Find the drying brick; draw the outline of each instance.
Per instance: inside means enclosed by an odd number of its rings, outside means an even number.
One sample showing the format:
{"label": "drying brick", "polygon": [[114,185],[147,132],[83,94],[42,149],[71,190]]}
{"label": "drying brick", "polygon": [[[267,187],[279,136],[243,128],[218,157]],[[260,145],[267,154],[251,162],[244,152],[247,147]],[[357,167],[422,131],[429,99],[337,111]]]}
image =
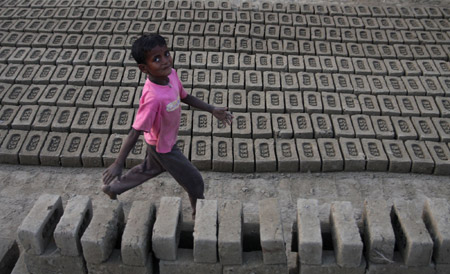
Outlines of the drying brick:
{"label": "drying brick", "polygon": [[402,141],[400,140],[388,140],[386,139],[382,141],[384,148],[389,160],[389,165],[388,170],[391,172],[398,172],[403,173],[411,171],[411,160]]}
{"label": "drying brick", "polygon": [[272,172],[276,171],[277,167],[277,161],[274,148],[274,139],[254,139],[255,158],[256,172]]}
{"label": "drying brick", "polygon": [[281,220],[281,214],[278,203],[278,199],[266,199],[259,201],[259,211],[260,229],[261,245],[263,252],[263,260],[264,264],[286,264],[287,260],[286,259],[284,237],[283,232],[283,228]]}
{"label": "drying brick", "polygon": [[344,167],[343,157],[339,148],[338,141],[335,139],[326,138],[322,138],[317,140],[318,146],[322,160],[322,172],[333,171],[342,171]]}
{"label": "drying brick", "polygon": [[28,134],[26,139],[19,153],[19,160],[20,164],[27,165],[40,165],[39,158],[39,154],[44,142],[48,132],[38,131],[30,131]]}
{"label": "drying brick", "polygon": [[252,139],[233,138],[233,157],[234,161],[233,172],[254,172],[255,165],[254,156],[254,151]]}
{"label": "drying brick", "polygon": [[27,131],[15,130],[9,130],[7,135],[4,139],[1,147],[0,148],[0,162],[7,164],[19,164],[19,152],[25,140],[28,133]]}
{"label": "drying brick", "polygon": [[360,139],[348,138],[339,138],[340,147],[343,155],[344,161],[344,171],[364,171],[366,166],[365,155],[361,144]]}
{"label": "drying brick", "polygon": [[382,144],[380,140],[374,139],[361,139],[361,143],[365,154],[366,160],[366,170],[371,171],[386,171],[388,168],[388,158],[386,154]]}

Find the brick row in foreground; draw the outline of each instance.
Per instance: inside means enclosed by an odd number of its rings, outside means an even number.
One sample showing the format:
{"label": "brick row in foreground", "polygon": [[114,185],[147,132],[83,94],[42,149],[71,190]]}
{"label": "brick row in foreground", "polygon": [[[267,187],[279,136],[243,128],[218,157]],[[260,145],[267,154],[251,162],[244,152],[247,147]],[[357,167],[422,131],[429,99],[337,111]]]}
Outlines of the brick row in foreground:
{"label": "brick row in foreground", "polygon": [[[431,173],[442,175],[450,175],[450,154],[448,142],[385,139],[340,137],[336,139],[330,138],[306,139],[302,138],[292,139],[267,138],[263,139],[214,137],[208,136],[180,136],[176,145],[198,169],[226,172],[296,172],[365,171],[377,171]],[[10,130],[4,138],[0,150],[0,163],[78,167],[106,167],[114,162],[127,135],[118,134],[72,133],[34,131]],[[142,162],[145,156],[147,147],[142,135],[127,158],[126,167],[130,168]]]}
{"label": "brick row in foreground", "polygon": [[[303,274],[318,273],[402,273],[445,274],[450,269],[449,248],[450,235],[449,204],[445,199],[427,198],[422,202],[397,199],[391,205],[383,200],[365,200],[362,214],[363,226],[359,229],[352,204],[345,201],[332,202],[329,214],[330,230],[326,230],[320,225],[318,201],[313,199],[298,199],[295,224],[287,224],[282,221],[281,208],[276,198],[259,200],[259,223],[243,223],[243,204],[236,200],[199,200],[197,204],[197,216],[193,226],[182,219],[180,197],[162,197],[156,211],[154,201],[134,201],[125,221],[121,203],[114,201],[99,204],[94,208],[88,196],[73,196],[64,208],[58,195],[43,194],[37,201],[18,229],[18,240],[24,251],[14,268],[12,274],[43,273],[154,273],[155,266],[159,265],[159,273],[299,273]],[[292,226],[292,245],[288,246],[285,232],[286,225]],[[19,255],[15,254],[8,264],[11,269]],[[5,250],[13,250],[13,245],[7,244]],[[0,261],[6,261],[3,253]]]}

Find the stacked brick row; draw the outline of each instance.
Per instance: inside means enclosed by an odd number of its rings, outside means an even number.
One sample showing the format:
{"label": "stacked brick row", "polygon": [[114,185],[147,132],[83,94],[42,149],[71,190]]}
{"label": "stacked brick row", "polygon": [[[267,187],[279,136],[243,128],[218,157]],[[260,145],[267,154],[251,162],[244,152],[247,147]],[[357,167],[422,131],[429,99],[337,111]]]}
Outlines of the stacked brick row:
{"label": "stacked brick row", "polygon": [[[10,1],[4,0],[0,14],[0,163],[97,167],[110,165],[117,155],[131,126],[145,79],[136,67],[129,48],[136,38],[145,33],[159,33],[165,37],[179,76],[188,93],[216,106],[228,107],[236,115],[233,127],[225,127],[208,114],[183,106],[178,146],[200,170],[245,172],[262,171],[305,171],[370,170],[445,174],[450,160],[448,150],[450,116],[450,47],[450,12],[448,8],[310,4],[262,2],[258,7],[247,1],[236,7],[227,1],[169,0],[112,1],[108,0],[33,0]],[[141,137],[126,163],[128,168],[138,164],[146,154],[145,141]]]}
{"label": "stacked brick row", "polygon": [[[198,200],[197,215],[192,233],[183,223],[181,211],[181,198],[163,197],[156,212],[152,202],[135,201],[125,222],[120,202],[110,202],[99,205],[92,210],[90,198],[83,196],[76,196],[69,200],[63,211],[60,196],[44,194],[38,199],[18,230],[18,239],[23,251],[12,273],[153,273],[157,264],[160,273],[359,273],[427,273],[439,274],[448,273],[450,266],[449,255],[449,203],[444,199],[428,198],[423,202],[395,199],[392,205],[380,200],[368,200],[364,203],[362,229],[357,226],[353,208],[350,202],[332,202],[329,215],[330,231],[324,231],[320,224],[318,200],[301,198],[297,202],[297,216],[292,239],[292,248],[287,248],[280,208],[277,199],[266,199],[259,201],[259,222],[251,226],[259,228],[250,232],[244,229],[242,206],[240,201],[226,200],[219,203],[215,200]],[[0,261],[5,262],[7,257],[4,251]],[[10,245],[9,250],[15,249]]]}

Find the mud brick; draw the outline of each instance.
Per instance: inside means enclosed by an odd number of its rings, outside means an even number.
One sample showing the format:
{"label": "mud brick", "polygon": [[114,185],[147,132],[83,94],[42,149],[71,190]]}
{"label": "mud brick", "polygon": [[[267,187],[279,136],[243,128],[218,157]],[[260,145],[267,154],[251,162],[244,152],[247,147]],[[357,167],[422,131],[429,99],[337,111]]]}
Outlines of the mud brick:
{"label": "mud brick", "polygon": [[352,122],[355,132],[355,136],[359,138],[375,138],[375,132],[371,121],[370,116],[362,114],[360,115],[356,114],[358,115],[353,115],[351,116]]}
{"label": "mud brick", "polygon": [[39,154],[46,138],[48,132],[40,131],[30,131],[28,134],[26,139],[19,153],[19,158],[20,164],[27,165],[40,165],[39,158]]}
{"label": "mud brick", "polygon": [[[363,48],[361,44],[353,43],[347,43],[347,47],[348,53],[350,57],[359,58],[364,58],[365,56],[365,52],[364,54]],[[362,69],[366,70],[368,65],[366,64],[365,63],[366,67],[360,68],[358,69]],[[364,60],[363,62],[367,60],[363,59]],[[355,64],[355,68],[357,67]]]}
{"label": "mud brick", "polygon": [[[397,56],[393,46],[389,45],[382,44],[378,45],[378,50],[382,59],[390,59],[393,58],[394,60]],[[385,60],[386,66],[387,68],[388,66],[387,62],[391,61],[392,60],[387,61]],[[389,72],[389,67],[388,69],[388,74]]]}
{"label": "mud brick", "polygon": [[252,127],[250,113],[234,113],[234,123],[232,123],[232,134],[233,138],[250,138],[252,134]]}
{"label": "mud brick", "polygon": [[427,92],[426,95],[431,96],[443,96],[445,92],[444,91],[439,82],[438,78],[433,76],[421,76],[419,77],[423,85]]}
{"label": "mud brick", "polygon": [[2,46],[2,48],[0,50],[0,61],[3,63],[7,63],[8,57],[9,59],[15,49],[14,47],[6,47]]}
{"label": "mud brick", "polygon": [[392,125],[392,123],[389,118],[389,116],[371,116],[372,121],[377,139],[394,139],[395,135],[394,129]]}
{"label": "mud brick", "polygon": [[331,55],[332,51],[331,50],[331,46],[330,42],[322,41],[315,41],[316,54],[319,55]]}
{"label": "mud brick", "polygon": [[[244,89],[245,85],[245,83],[244,72],[239,70],[229,70],[228,72],[228,76],[226,75],[226,71],[215,71],[217,72],[221,72],[222,74],[222,84],[216,84],[212,85],[212,87],[223,88],[227,87],[230,89]],[[214,72],[215,70],[211,71]]]}
{"label": "mud brick", "polygon": [[248,111],[251,112],[265,112],[266,108],[266,97],[265,92],[257,91],[249,91],[247,95],[248,107]]}
{"label": "mud brick", "polygon": [[407,87],[407,94],[410,95],[425,95],[426,93],[426,91],[421,82],[419,77],[413,76],[403,76],[402,78],[403,84],[404,82],[406,89]]}
{"label": "mud brick", "polygon": [[[286,41],[283,41],[283,46],[285,50],[289,50],[291,54],[298,54],[298,42],[294,41],[289,41],[291,40],[295,40],[295,27],[294,27],[290,25],[282,25],[280,31],[280,39]],[[285,16],[289,16],[289,18],[292,18],[288,15],[282,15]]]}
{"label": "mud brick", "polygon": [[[396,198],[391,213],[391,217],[395,235],[398,241],[405,243],[401,246],[398,246],[399,250],[402,255],[404,264],[409,267],[426,266],[430,265],[433,245],[432,239],[428,233],[425,225],[420,216],[422,213],[422,208],[420,208],[412,201],[404,201]],[[423,247],[419,249],[414,248],[419,244]]]}
{"label": "mud brick", "polygon": [[273,115],[272,113],[272,121],[273,133],[276,138],[280,138],[287,139],[292,138],[294,131],[293,133],[293,128],[291,122],[291,116],[288,114],[279,114],[274,113]]}
{"label": "mud brick", "polygon": [[[333,16],[336,28],[348,28],[350,25],[346,16]],[[345,29],[348,30],[350,29]]]}
{"label": "mud brick", "polygon": [[253,143],[252,139],[233,138],[233,156],[234,160],[233,171],[236,172],[254,172],[255,167]]}
{"label": "mud brick", "polygon": [[440,137],[440,141],[443,142],[449,142],[450,140],[450,121],[448,118],[434,117],[432,118],[431,118],[436,129]]}
{"label": "mud brick", "polygon": [[361,171],[365,170],[366,164],[365,155],[363,151],[360,139],[348,138],[339,138],[339,142],[343,156],[344,160],[344,171]]}
{"label": "mud brick", "polygon": [[334,128],[334,134],[336,138],[340,137],[344,137],[351,138],[355,136],[355,134],[350,117],[349,115],[340,115],[335,114],[331,115],[332,128]]}
{"label": "mud brick", "polygon": [[95,133],[109,133],[111,132],[112,122],[114,117],[115,109],[113,108],[97,108],[90,128],[90,132]]}
{"label": "mud brick", "polygon": [[407,45],[398,44],[394,44],[393,46],[398,59],[407,60],[412,60],[414,57],[409,46]]}
{"label": "mud brick", "polygon": [[353,68],[354,66],[355,70],[358,74],[359,75],[368,75],[372,74],[372,71],[366,58],[352,58]]}
{"label": "mud brick", "polygon": [[362,147],[366,156],[367,163],[366,164],[366,169],[369,171],[386,171],[388,168],[388,158],[386,154],[381,141],[376,139],[361,139]]}
{"label": "mud brick", "polygon": [[337,114],[342,113],[341,103],[340,102],[340,98],[338,94],[333,92],[322,92],[322,99],[324,112],[328,114]]}
{"label": "mud brick", "polygon": [[386,82],[387,86],[389,90],[389,94],[394,95],[403,95],[407,94],[407,90],[405,85],[401,78],[396,76],[385,76],[384,78]]}
{"label": "mud brick", "polygon": [[350,73],[354,73],[354,69],[352,59],[348,57],[336,57],[336,62],[338,67],[338,71],[341,73],[350,74]]}
{"label": "mud brick", "polygon": [[43,48],[32,48],[27,55],[24,60],[24,63],[27,64],[39,64],[40,59],[41,59],[45,52],[45,49]]}
{"label": "mud brick", "polygon": [[405,172],[409,172],[411,168],[411,160],[402,141],[400,140],[391,140],[384,139],[382,142],[387,155],[389,160],[389,172],[399,172],[403,173]]}
{"label": "mud brick", "polygon": [[27,55],[31,49],[31,48],[22,47],[18,47],[13,51],[7,60],[7,63],[21,64],[24,63],[24,60]]}
{"label": "mud brick", "polygon": [[94,106],[94,102],[96,98],[99,91],[99,87],[91,86],[84,86],[81,90],[76,100],[75,105],[78,107],[92,107]]}
{"label": "mud brick", "polygon": [[9,34],[5,36],[3,40],[2,38],[1,45],[4,46],[13,47],[17,46],[17,43],[23,35],[23,33],[19,32],[9,32]]}
{"label": "mud brick", "polygon": [[[38,100],[46,87],[45,85],[31,85],[21,99],[20,98],[19,104],[22,105],[36,105],[38,104]],[[6,90],[7,89],[3,90],[6,91]]]}
{"label": "mud brick", "polygon": [[212,129],[212,117],[210,113],[203,111],[194,111],[193,118],[193,135],[196,136],[206,136],[211,135]]}
{"label": "mud brick", "polygon": [[334,136],[333,127],[330,118],[328,115],[329,114],[313,113],[315,114],[311,114],[311,118],[314,131],[314,137],[317,138],[330,138]]}
{"label": "mud brick", "polygon": [[[81,154],[81,159],[84,167],[102,167],[103,165],[102,156],[106,146],[108,135],[104,134],[95,134],[91,133],[88,138],[86,142],[83,152]],[[82,241],[83,244],[83,238]]]}
{"label": "mud brick", "polygon": [[261,71],[265,71],[272,70],[272,56],[268,54],[256,54],[255,59],[256,70]]}
{"label": "mud brick", "polygon": [[183,51],[177,51],[174,60],[174,67],[177,68],[184,68],[188,69],[190,68],[191,52]]}
{"label": "mud brick", "polygon": [[317,72],[321,72],[322,70],[320,63],[319,57],[317,56],[304,55],[305,71],[307,72],[311,72],[315,73]]}
{"label": "mud brick", "polygon": [[413,96],[396,96],[397,101],[401,112],[401,116],[415,116],[420,113],[417,105],[415,100]]}
{"label": "mud brick", "polygon": [[14,83],[18,77],[24,66],[23,64],[8,64],[8,65],[0,75],[0,80],[4,83]]}
{"label": "mud brick", "polygon": [[17,41],[16,46],[21,47],[30,47],[38,35],[37,33],[26,33]]}
{"label": "mud brick", "polygon": [[440,72],[441,75],[444,76],[450,76],[450,63],[442,60],[434,60],[436,66]]}
{"label": "mud brick", "polygon": [[405,146],[410,157],[412,161],[412,165],[411,172],[420,173],[432,173],[434,168],[434,162],[425,144],[425,142],[421,141],[409,140],[405,140]]}
{"label": "mud brick", "polygon": [[96,86],[102,86],[103,84],[104,79],[107,72],[107,67],[105,66],[92,66],[89,72],[88,78],[86,79],[86,83],[87,85]]}
{"label": "mud brick", "polygon": [[39,108],[36,114],[35,119],[31,126],[32,130],[39,130],[50,131],[51,125],[58,109],[57,107],[51,106],[39,106]]}
{"label": "mud brick", "polygon": [[24,130],[30,130],[35,117],[39,106],[35,105],[23,105],[25,106],[21,106],[19,110],[11,124],[11,128],[13,129]]}
{"label": "mud brick", "polygon": [[75,103],[81,91],[81,86],[78,86],[66,85],[62,91],[56,102],[57,107],[58,106],[75,106]]}
{"label": "mud brick", "polygon": [[94,46],[95,41],[97,36],[93,34],[84,34],[82,37],[78,46],[79,49],[92,49]]}
{"label": "mud brick", "polygon": [[[4,139],[1,147],[0,148],[0,162],[7,164],[19,164],[19,152],[27,136],[28,132],[19,130],[9,130],[8,133]],[[2,110],[4,109],[6,108],[2,108]]]}
{"label": "mud brick", "polygon": [[408,60],[400,60],[401,63],[405,71],[405,75],[408,76],[418,76],[422,74],[422,72],[418,65],[416,61]]}
{"label": "mud brick", "polygon": [[[425,45],[426,48],[431,57],[431,59],[438,60],[447,60],[448,58],[448,57],[443,48],[441,45],[437,45],[433,44],[435,45]],[[437,60],[436,62],[438,62]]]}
{"label": "mud brick", "polygon": [[124,69],[123,67],[108,67],[104,81],[104,85],[111,86],[120,86],[123,75]]}
{"label": "mud brick", "polygon": [[283,92],[279,91],[268,91],[265,93],[266,99],[265,97],[266,107],[267,111],[273,113],[284,113],[285,108],[284,101],[284,96]]}
{"label": "mud brick", "polygon": [[335,42],[331,42],[331,47],[332,55],[337,56],[344,56],[342,57],[348,56],[348,51],[346,46],[345,43]]}
{"label": "mud brick", "polygon": [[304,91],[303,94],[303,99],[305,110],[306,112],[311,113],[322,113],[323,107],[321,96],[321,93],[317,92],[308,91]]}
{"label": "mud brick", "polygon": [[394,251],[395,237],[390,218],[390,210],[386,202],[382,200],[365,200],[364,205],[363,217],[364,221],[365,235],[364,240],[367,246],[366,255],[371,262],[379,264],[387,264],[386,259],[393,260],[394,256]]}
{"label": "mud brick", "polygon": [[47,136],[46,140],[39,155],[41,165],[54,166],[60,166],[60,155],[64,145],[68,133],[56,132],[50,132]]}
{"label": "mud brick", "polygon": [[85,80],[88,76],[90,67],[88,66],[79,65],[74,67],[71,74],[67,82],[67,83],[71,85],[75,85],[84,86],[85,84]]}
{"label": "mud brick", "polygon": [[396,97],[391,95],[378,95],[377,97],[381,112],[382,115],[395,116],[399,116],[401,112],[396,100]]}
{"label": "mud brick", "polygon": [[338,69],[336,61],[334,57],[328,56],[320,56],[320,62],[322,69],[323,72],[326,73],[334,73],[338,72]]}
{"label": "mud brick", "polygon": [[[300,167],[300,172],[318,172],[321,170],[322,162],[321,157],[319,153],[319,148],[316,140],[312,139],[296,139],[297,149],[299,157]],[[322,140],[327,140],[325,139],[319,139]],[[329,168],[329,165],[326,167]],[[337,141],[336,144],[337,146]]]}
{"label": "mud brick", "polygon": [[74,132],[89,133],[89,130],[95,113],[95,109],[91,108],[78,108],[72,124],[69,131]]}
{"label": "mud brick", "polygon": [[439,71],[432,60],[417,60],[417,63],[419,67],[422,71],[422,74],[425,76],[438,76],[440,75]]}
{"label": "mud brick", "polygon": [[[206,36],[205,39],[204,46],[204,50],[207,51],[219,51],[220,41],[220,37],[218,36]],[[214,53],[222,55],[222,53],[216,52]]]}
{"label": "mud brick", "polygon": [[40,68],[39,65],[24,65],[22,69],[15,80],[15,83],[22,84],[31,84],[33,80],[34,76]]}
{"label": "mud brick", "polygon": [[76,109],[75,107],[59,107],[51,126],[51,130],[54,131],[64,132],[68,132],[72,123],[73,119],[75,115]]}
{"label": "mud brick", "polygon": [[[77,53],[73,59],[73,65],[88,65],[93,53],[93,50],[91,49],[79,49]],[[82,78],[86,78],[88,77],[84,77]]]}
{"label": "mud brick", "polygon": [[184,69],[177,69],[177,73],[180,80],[184,88],[191,88],[192,86],[192,70]]}
{"label": "mud brick", "polygon": [[[272,69],[275,71],[280,71],[282,72],[287,70],[288,66],[288,61],[287,57],[279,54],[273,54],[271,59]],[[258,68],[257,68],[257,70],[263,70]]]}
{"label": "mud brick", "polygon": [[103,161],[103,166],[108,167],[112,164],[113,164],[119,153],[123,143],[126,137],[127,139],[127,135],[124,135],[116,134],[115,133],[111,135],[110,134],[109,139],[102,157]]}
{"label": "mud brick", "polygon": [[421,114],[421,116],[428,117],[439,116],[439,110],[432,96],[415,96],[416,101],[418,106],[418,108]]}
{"label": "mud brick", "polygon": [[306,20],[309,27],[320,27],[321,25],[321,23],[319,15],[306,15]]}
{"label": "mud brick", "polygon": [[[129,46],[131,49],[132,42],[135,42],[131,40],[136,36],[135,34],[131,34],[127,36],[123,34],[115,34],[111,37],[111,41],[109,44],[109,48],[112,49],[121,49]],[[168,48],[171,49],[171,45],[170,47],[168,42]],[[130,45],[128,44],[130,41]]]}
{"label": "mud brick", "polygon": [[[214,171],[227,172],[231,172],[233,169],[233,151],[232,142],[233,142],[231,138],[213,137],[212,156],[212,170]],[[219,253],[220,251],[220,243],[219,245]],[[219,234],[220,235],[220,231]]]}
{"label": "mud brick", "polygon": [[436,104],[440,111],[441,115],[441,117],[449,118],[450,116],[450,100],[449,98],[437,96],[438,97],[435,97]]}
{"label": "mud brick", "polygon": [[120,87],[117,94],[116,95],[114,100],[113,107],[126,107],[131,108],[133,102],[134,96],[136,92],[136,88],[134,87]]}
{"label": "mud brick", "polygon": [[[376,18],[370,17],[363,17],[362,20],[364,24],[366,29],[379,29],[379,26],[377,21]],[[361,30],[360,28],[359,30]]]}
{"label": "mud brick", "polygon": [[[289,72],[291,73],[295,73],[304,71],[305,68],[303,56],[295,55],[289,55],[288,58],[288,64]],[[269,65],[268,69],[271,69],[271,64],[269,62],[268,67]],[[258,66],[258,61],[257,63],[257,67],[261,67],[263,66]]]}
{"label": "mud brick", "polygon": [[[302,55],[314,55],[316,51],[315,52],[315,47],[313,42],[312,41],[308,41],[300,40],[299,43],[299,53]],[[304,39],[302,38],[295,38],[298,39]],[[297,36],[299,36],[298,34]]]}
{"label": "mud brick", "polygon": [[255,151],[256,172],[273,172],[277,170],[277,159],[275,155],[274,143],[274,139],[254,139]]}
{"label": "mud brick", "polygon": [[27,251],[28,255],[39,255],[44,253],[44,251],[51,241],[51,236],[63,212],[61,197],[57,195],[43,194],[38,199],[19,227],[18,232],[18,238],[21,244]]}
{"label": "mud brick", "polygon": [[82,167],[81,158],[81,154],[83,150],[85,144],[89,134],[79,133],[72,133],[67,136],[66,141],[62,150],[60,154],[61,154],[60,159],[62,167],[63,166],[78,167]]}
{"label": "mud brick", "polygon": [[194,88],[191,93],[191,95],[196,97],[200,100],[206,102],[210,101],[209,100],[210,91],[206,89],[200,88]]}
{"label": "mud brick", "polygon": [[381,112],[380,108],[377,101],[377,97],[373,95],[368,95],[362,94],[358,96],[358,97],[362,113],[364,114],[371,115],[379,115]]}
{"label": "mud brick", "polygon": [[[93,66],[102,66],[106,65],[106,62],[109,51],[106,49],[94,49],[90,61],[89,59],[89,64]],[[109,45],[109,42],[108,43]]]}
{"label": "mud brick", "polygon": [[206,68],[207,58],[207,52],[199,51],[193,51],[190,56],[191,56],[190,60],[190,64],[193,69],[196,68],[202,69]]}
{"label": "mud brick", "polygon": [[413,53],[414,57],[414,59],[418,60],[419,59],[429,59],[430,57],[429,53],[428,52],[424,46],[420,45],[410,45],[411,52]]}
{"label": "mud brick", "polygon": [[285,100],[285,104],[286,112],[290,113],[297,112],[304,112],[303,101],[302,95],[300,92],[296,91],[286,91],[284,96]]}
{"label": "mud brick", "polygon": [[58,65],[54,71],[54,72],[51,78],[50,79],[50,83],[53,84],[67,84],[69,77],[73,69],[73,66],[69,65]]}
{"label": "mud brick", "polygon": [[42,57],[39,62],[42,65],[52,65],[56,64],[56,61],[62,50],[63,49],[55,48],[50,48],[45,51],[43,56]]}
{"label": "mud brick", "polygon": [[123,75],[122,82],[121,84],[125,86],[138,86],[141,74],[138,68],[136,67],[126,67]]}
{"label": "mud brick", "polygon": [[396,133],[397,139],[404,140],[410,139],[414,140],[417,139],[417,133],[409,117],[391,117],[392,122]]}
{"label": "mud brick", "polygon": [[[335,139],[326,138],[322,138],[317,140],[318,147],[322,160],[322,172],[335,171],[339,171],[343,170],[344,164],[342,155],[339,146],[338,141]],[[302,160],[300,155],[300,165],[302,165]],[[302,167],[299,168],[302,170]]]}
{"label": "mud brick", "polygon": [[247,108],[247,104],[246,99],[247,99],[246,92],[245,90],[235,89],[230,89],[228,95],[228,107],[230,111],[245,112]]}
{"label": "mud brick", "polygon": [[361,109],[360,104],[356,95],[350,94],[340,94],[340,99],[342,107],[343,113],[348,114],[356,114],[361,113]]}
{"label": "mud brick", "polygon": [[351,84],[350,76],[346,74],[333,74],[333,80],[335,87],[335,91],[339,93],[353,93],[353,88]]}
{"label": "mud brick", "polygon": [[189,41],[189,50],[204,50],[204,37],[192,36],[190,36]]}
{"label": "mud brick", "polygon": [[267,41],[267,53],[272,54],[282,54],[284,53],[283,48],[283,43],[281,40],[269,39]]}
{"label": "mud brick", "polygon": [[18,105],[20,100],[24,96],[26,92],[29,87],[28,85],[22,85],[14,84],[9,87],[9,89],[3,91],[4,96],[3,97],[2,101],[2,105]]}
{"label": "mud brick", "polygon": [[356,29],[356,33],[357,41],[360,43],[372,43],[372,31],[371,33],[370,29]]}

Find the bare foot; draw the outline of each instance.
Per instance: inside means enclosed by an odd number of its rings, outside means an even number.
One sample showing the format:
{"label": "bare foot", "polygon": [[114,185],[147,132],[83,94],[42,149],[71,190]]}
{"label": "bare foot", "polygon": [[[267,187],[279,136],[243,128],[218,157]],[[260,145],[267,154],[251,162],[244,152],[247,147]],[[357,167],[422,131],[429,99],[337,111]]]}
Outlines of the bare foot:
{"label": "bare foot", "polygon": [[117,199],[117,194],[111,192],[110,189],[110,185],[103,185],[102,187],[102,191],[110,197],[110,199],[115,200]]}

